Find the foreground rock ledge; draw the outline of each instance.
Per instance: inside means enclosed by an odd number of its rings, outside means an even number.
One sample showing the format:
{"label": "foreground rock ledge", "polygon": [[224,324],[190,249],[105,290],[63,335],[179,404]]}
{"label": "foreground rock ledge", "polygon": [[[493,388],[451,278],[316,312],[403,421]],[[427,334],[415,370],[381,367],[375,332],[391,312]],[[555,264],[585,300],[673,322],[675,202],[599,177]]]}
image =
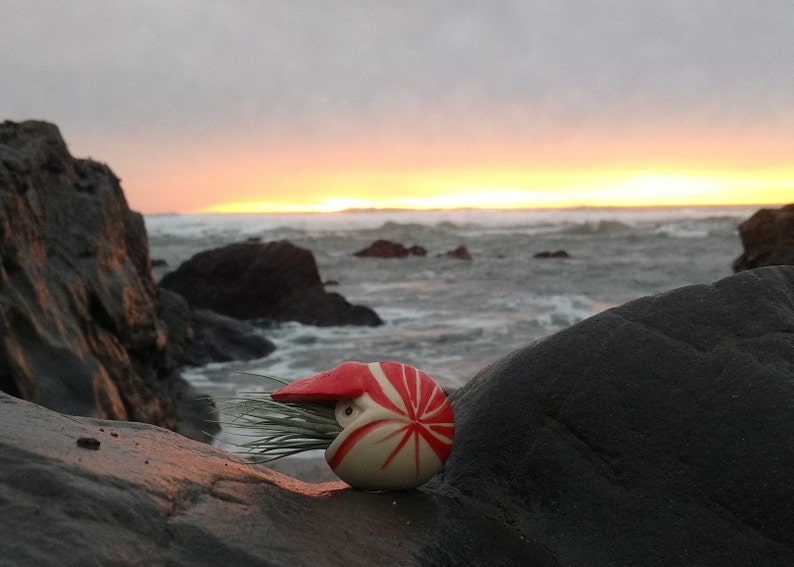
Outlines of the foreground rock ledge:
{"label": "foreground rock ledge", "polygon": [[[0,393],[0,508],[4,517],[0,523],[1,563],[17,565],[324,565],[557,565],[549,556],[500,523],[483,518],[452,499],[424,491],[374,494],[351,490],[343,483],[305,484],[258,465],[244,464],[229,453],[151,425],[65,416]],[[80,438],[93,438],[100,442],[98,451],[78,446]],[[504,558],[491,561],[495,548]]]}

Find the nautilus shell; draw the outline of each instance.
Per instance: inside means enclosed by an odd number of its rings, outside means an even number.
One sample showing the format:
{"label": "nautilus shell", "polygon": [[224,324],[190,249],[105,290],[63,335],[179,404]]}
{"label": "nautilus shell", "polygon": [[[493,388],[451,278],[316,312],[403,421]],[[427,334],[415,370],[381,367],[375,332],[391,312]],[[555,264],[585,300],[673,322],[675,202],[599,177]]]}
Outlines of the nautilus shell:
{"label": "nautilus shell", "polygon": [[411,366],[396,362],[346,362],[331,370],[293,382],[271,393],[273,401],[286,403],[317,402],[335,402],[335,416],[342,430],[326,449],[326,460],[339,478],[356,488],[371,490],[395,490],[412,488],[423,484],[440,471],[451,451],[454,435],[454,428],[452,408],[440,387],[425,373]]}

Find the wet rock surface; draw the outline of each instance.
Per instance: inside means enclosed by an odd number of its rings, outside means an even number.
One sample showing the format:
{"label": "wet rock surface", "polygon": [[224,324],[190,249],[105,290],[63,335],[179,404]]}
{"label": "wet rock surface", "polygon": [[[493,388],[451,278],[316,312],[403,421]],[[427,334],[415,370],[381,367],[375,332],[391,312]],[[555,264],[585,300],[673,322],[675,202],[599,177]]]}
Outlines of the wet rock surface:
{"label": "wet rock surface", "polygon": [[[0,393],[0,500],[3,504],[3,520],[0,524],[4,562],[13,565],[47,564],[70,565],[269,565],[273,566],[470,565],[557,565],[552,556],[502,524],[483,518],[455,498],[443,497],[426,490],[392,493],[368,493],[350,489],[340,482],[311,485],[287,477],[260,465],[245,464],[229,453],[149,425],[67,417]],[[79,446],[80,438],[95,438],[100,444],[97,449]]]}

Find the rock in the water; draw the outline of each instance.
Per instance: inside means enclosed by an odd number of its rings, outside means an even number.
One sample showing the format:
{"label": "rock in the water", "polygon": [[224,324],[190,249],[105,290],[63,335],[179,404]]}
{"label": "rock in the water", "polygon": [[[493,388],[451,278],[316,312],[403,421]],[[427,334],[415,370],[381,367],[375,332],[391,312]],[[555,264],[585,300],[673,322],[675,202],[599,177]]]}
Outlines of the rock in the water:
{"label": "rock in the water", "polygon": [[[54,124],[31,122],[0,124],[0,381],[0,390],[65,413],[147,422],[173,429],[178,427],[181,400],[191,398],[190,389],[177,372],[182,351],[173,347],[183,340],[185,331],[167,326],[151,273],[147,238],[142,217],[129,209],[117,178],[107,166],[90,160],[73,159]],[[179,302],[172,304],[174,320],[178,320]]]}
{"label": "rock in the water", "polygon": [[465,246],[460,246],[455,249],[446,253],[447,256],[453,258],[463,260],[472,260],[472,256],[468,250]]}
{"label": "rock in the water", "polygon": [[452,397],[456,423],[455,448],[446,466],[441,491],[481,500],[483,515],[513,526],[527,539],[539,543],[566,565],[794,565],[794,267],[774,267],[745,272],[710,285],[693,286],[638,300],[603,312],[524,349],[488,367]]}
{"label": "rock in the water", "polygon": [[361,257],[394,258],[403,258],[409,256],[426,256],[428,250],[418,245],[414,245],[409,248],[402,244],[383,239],[379,239],[370,244],[369,246],[355,253],[354,256]]}
{"label": "rock in the water", "polygon": [[225,362],[237,360],[250,360],[264,357],[275,351],[275,345],[260,334],[254,326],[244,321],[219,314],[207,309],[194,309],[191,318],[192,338],[185,357],[185,365],[201,366],[214,362]]}
{"label": "rock in the water", "polygon": [[160,285],[185,297],[193,308],[204,308],[238,319],[267,319],[279,321],[292,321],[321,326],[344,325],[378,325],[383,322],[371,308],[349,304],[341,295],[325,292],[313,253],[286,241],[263,243],[254,241],[229,245],[199,253],[162,278]]}
{"label": "rock in the water", "polygon": [[559,258],[570,258],[570,254],[564,250],[558,250],[556,251],[544,251],[536,253],[533,257],[542,259]]}
{"label": "rock in the water", "polygon": [[734,273],[763,266],[778,265],[794,265],[794,203],[778,209],[761,209],[739,226],[740,235],[744,249],[743,253],[733,263]]}

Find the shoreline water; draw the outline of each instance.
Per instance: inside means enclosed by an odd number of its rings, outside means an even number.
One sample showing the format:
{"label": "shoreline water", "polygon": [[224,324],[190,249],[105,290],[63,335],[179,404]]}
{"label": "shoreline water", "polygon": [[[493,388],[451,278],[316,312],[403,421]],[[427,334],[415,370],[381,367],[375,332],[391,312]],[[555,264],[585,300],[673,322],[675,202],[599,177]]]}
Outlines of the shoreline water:
{"label": "shoreline water", "polygon": [[[291,380],[333,367],[345,360],[396,359],[422,368],[448,389],[457,389],[494,360],[606,309],[636,299],[691,284],[708,284],[731,274],[731,262],[743,251],[736,227],[758,209],[754,207],[712,207],[495,211],[421,211],[290,214],[146,216],[152,258],[165,260],[167,265],[156,268],[156,278],[201,251],[254,237],[263,241],[288,240],[314,253],[322,280],[337,282],[328,290],[338,292],[353,303],[371,306],[386,322],[378,328],[341,327],[319,328],[294,323],[260,324],[263,334],[277,345],[276,351],[264,359],[187,368],[183,374],[202,391],[220,398],[267,388],[265,382],[242,372],[254,372]],[[380,238],[427,248],[428,256],[397,259],[356,258],[352,254]],[[571,258],[538,260],[533,254],[546,250],[566,250]],[[469,261],[447,258],[444,254],[463,244],[474,257]]]}

